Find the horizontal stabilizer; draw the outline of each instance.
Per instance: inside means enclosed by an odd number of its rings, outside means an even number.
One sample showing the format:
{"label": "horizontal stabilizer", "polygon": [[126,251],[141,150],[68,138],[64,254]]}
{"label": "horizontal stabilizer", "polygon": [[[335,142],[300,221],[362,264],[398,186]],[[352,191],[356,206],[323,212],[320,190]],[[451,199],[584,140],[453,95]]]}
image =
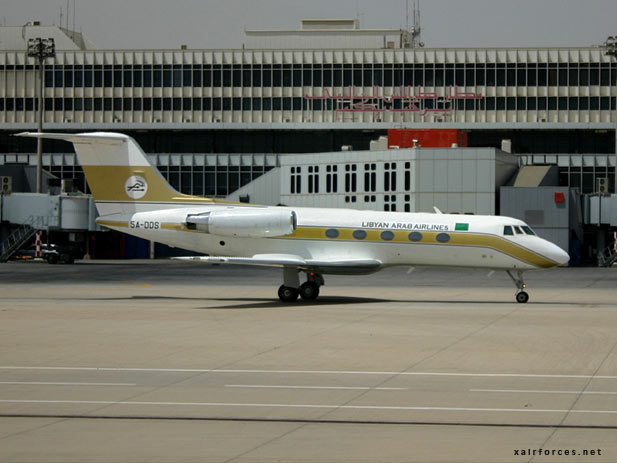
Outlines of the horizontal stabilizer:
{"label": "horizontal stabilizer", "polygon": [[90,143],[119,145],[127,141],[130,137],[118,133],[98,132],[77,134],[55,133],[24,132],[14,135],[21,137],[52,139],[58,139],[80,144],[92,144]]}

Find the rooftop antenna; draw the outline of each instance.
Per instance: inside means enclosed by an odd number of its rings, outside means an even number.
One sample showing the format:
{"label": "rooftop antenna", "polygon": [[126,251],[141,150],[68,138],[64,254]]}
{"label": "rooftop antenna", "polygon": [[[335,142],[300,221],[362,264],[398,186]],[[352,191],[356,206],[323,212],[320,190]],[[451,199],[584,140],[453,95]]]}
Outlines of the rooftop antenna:
{"label": "rooftop antenna", "polygon": [[409,31],[409,0],[406,0],[406,31]]}
{"label": "rooftop antenna", "polygon": [[414,1],[413,8],[413,25],[410,31],[411,35],[411,47],[413,48],[420,47],[424,47],[424,42],[420,41],[421,28],[420,21],[420,0]]}

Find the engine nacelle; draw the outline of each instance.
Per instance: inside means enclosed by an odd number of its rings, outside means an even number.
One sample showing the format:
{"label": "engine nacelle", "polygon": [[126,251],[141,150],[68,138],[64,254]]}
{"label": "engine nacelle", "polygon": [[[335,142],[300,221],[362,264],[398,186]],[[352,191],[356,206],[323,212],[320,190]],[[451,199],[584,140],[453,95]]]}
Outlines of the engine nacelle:
{"label": "engine nacelle", "polygon": [[297,219],[294,211],[271,208],[232,208],[208,212],[200,214],[189,214],[186,219],[186,227],[214,235],[227,236],[260,238],[265,237],[273,237],[289,235],[295,231],[297,224]]}

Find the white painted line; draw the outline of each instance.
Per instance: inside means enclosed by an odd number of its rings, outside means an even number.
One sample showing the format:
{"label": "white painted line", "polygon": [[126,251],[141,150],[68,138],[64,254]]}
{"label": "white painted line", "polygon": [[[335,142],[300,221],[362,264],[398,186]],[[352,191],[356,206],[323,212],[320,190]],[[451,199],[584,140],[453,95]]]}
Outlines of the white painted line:
{"label": "white painted line", "polygon": [[73,386],[137,386],[137,383],[90,383],[68,382],[19,382],[16,381],[12,382],[0,382],[0,385],[50,385]]}
{"label": "white painted line", "polygon": [[379,387],[360,387],[316,386],[299,386],[277,385],[240,385],[232,384],[230,385],[225,385],[225,387],[232,388],[252,388],[275,389],[299,389],[332,390],[371,390],[394,391],[405,391],[409,389],[407,388]]}
{"label": "white painted line", "polygon": [[609,391],[576,391],[554,390],[527,390],[505,389],[470,389],[469,392],[487,392],[510,393],[528,393],[551,394],[575,394],[604,395],[617,395],[617,392]]}
{"label": "white painted line", "polygon": [[107,401],[47,400],[27,400],[0,400],[0,403],[9,403],[56,404],[102,405],[160,406],[180,406],[203,407],[238,407],[261,408],[294,408],[317,409],[366,410],[424,411],[451,411],[458,412],[462,411],[473,412],[536,413],[568,413],[591,414],[617,414],[617,410],[579,410],[557,409],[527,409],[470,408],[452,407],[416,407],[394,406],[366,406],[311,404],[289,404],[267,403],[219,403],[197,402],[175,402]]}
{"label": "white painted line", "polygon": [[115,367],[58,367],[36,366],[0,366],[0,370],[31,370],[86,371],[158,372],[185,373],[215,373],[238,374],[301,374],[346,375],[417,376],[483,377],[557,378],[590,379],[617,379],[616,375],[586,375],[552,374],[530,374],[508,373],[469,373],[447,372],[406,372],[384,371],[362,371],[330,370],[270,370],[248,369],[182,369],[160,368],[137,368]]}

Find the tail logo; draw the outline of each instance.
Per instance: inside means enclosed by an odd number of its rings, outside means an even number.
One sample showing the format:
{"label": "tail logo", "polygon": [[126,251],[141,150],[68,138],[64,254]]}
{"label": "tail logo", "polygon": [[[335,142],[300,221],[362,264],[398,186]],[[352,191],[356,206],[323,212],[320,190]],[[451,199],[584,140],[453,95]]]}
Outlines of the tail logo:
{"label": "tail logo", "polygon": [[128,197],[132,199],[141,199],[146,195],[148,188],[147,182],[143,177],[139,176],[130,176],[125,183],[125,192]]}

